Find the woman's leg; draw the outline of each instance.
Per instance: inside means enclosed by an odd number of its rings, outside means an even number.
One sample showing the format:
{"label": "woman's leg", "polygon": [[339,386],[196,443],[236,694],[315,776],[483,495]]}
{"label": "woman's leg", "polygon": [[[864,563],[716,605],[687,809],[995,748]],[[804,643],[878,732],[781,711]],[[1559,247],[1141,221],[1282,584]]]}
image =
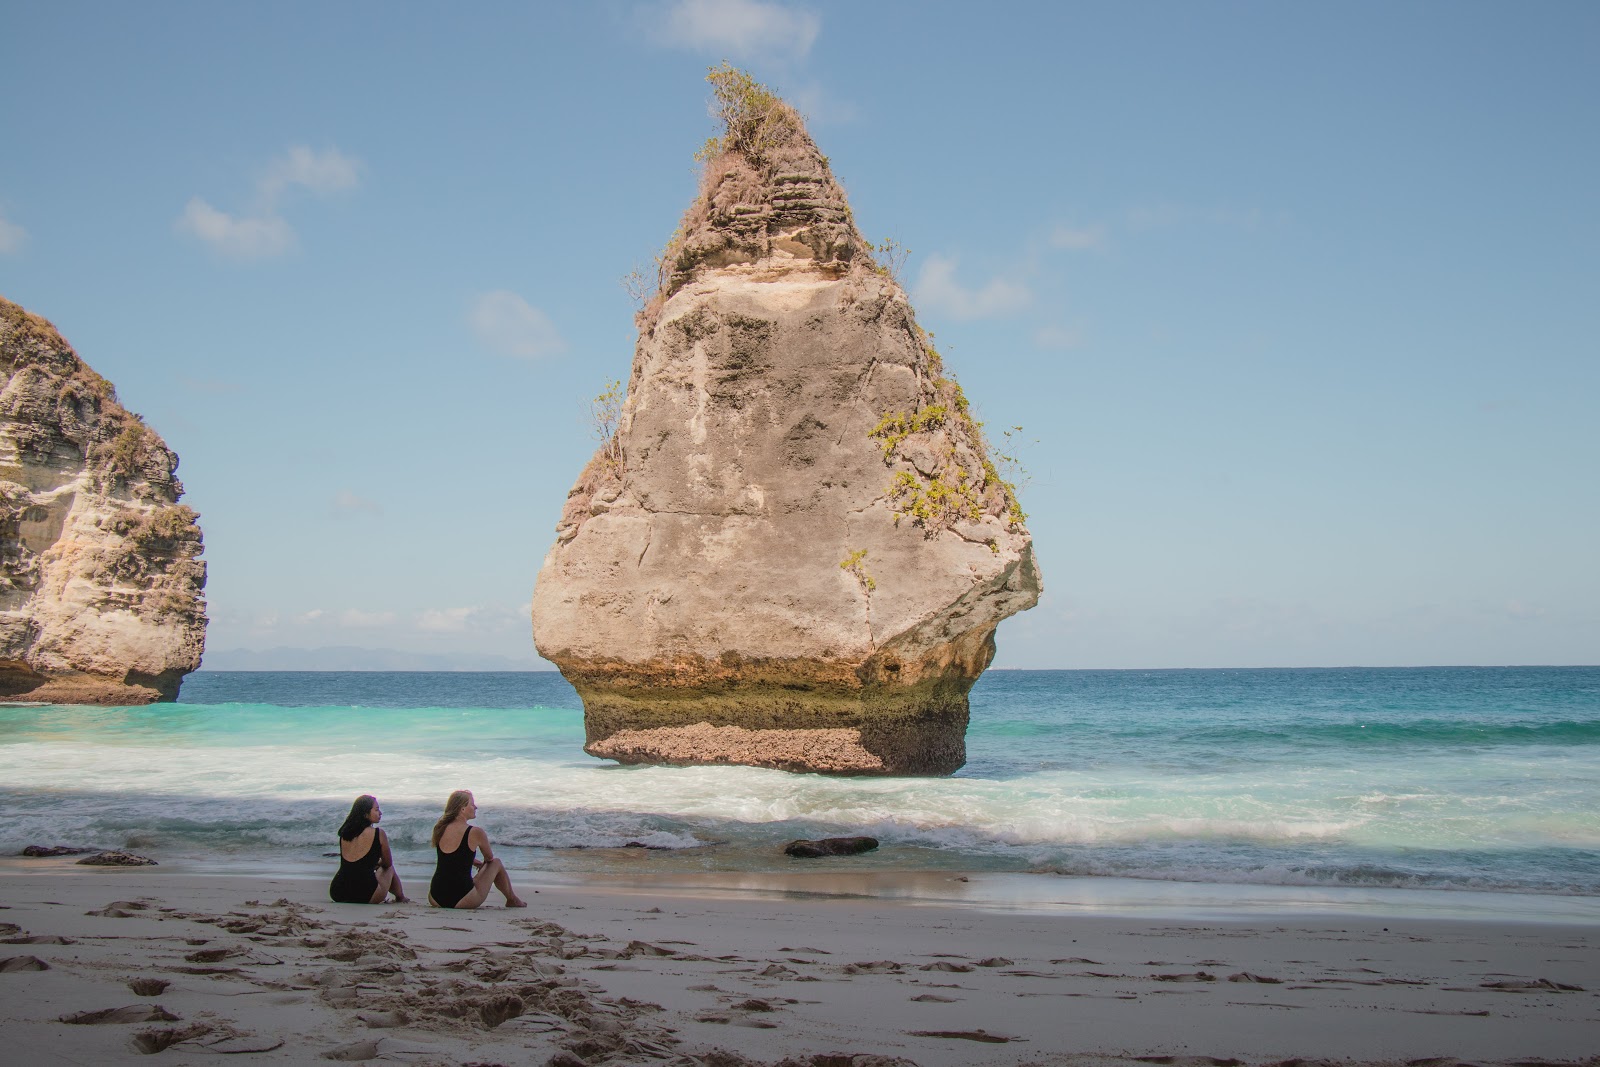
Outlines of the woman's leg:
{"label": "woman's leg", "polygon": [[390,873],[392,880],[390,884],[389,889],[393,896],[396,903],[406,903],[408,899],[405,894],[398,871],[391,867],[386,869]]}
{"label": "woman's leg", "polygon": [[494,877],[493,886],[502,893],[506,901],[506,907],[513,908],[527,906],[525,901],[521,900],[516,894],[510,883],[509,874],[501,864],[499,873]]}
{"label": "woman's leg", "polygon": [[482,905],[488,897],[491,888],[500,888],[502,892],[507,895],[507,907],[524,907],[526,903],[515,897],[514,891],[510,892],[509,878],[505,871],[502,861],[497,858],[483,865],[474,877],[473,889],[468,893],[454,906],[458,909],[474,909]]}

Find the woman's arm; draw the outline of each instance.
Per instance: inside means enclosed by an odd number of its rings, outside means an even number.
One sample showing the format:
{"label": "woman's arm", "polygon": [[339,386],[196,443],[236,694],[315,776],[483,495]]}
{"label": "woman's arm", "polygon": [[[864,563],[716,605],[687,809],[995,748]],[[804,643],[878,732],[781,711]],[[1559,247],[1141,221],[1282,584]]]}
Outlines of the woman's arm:
{"label": "woman's arm", "polygon": [[381,857],[378,865],[380,869],[386,868],[393,869],[393,861],[389,840],[383,828],[377,828],[376,832],[381,845]]}
{"label": "woman's arm", "polygon": [[481,859],[475,862],[480,866],[493,860],[494,858],[488,835],[483,829],[473,825],[468,833],[475,836],[468,841],[472,846],[481,852]]}

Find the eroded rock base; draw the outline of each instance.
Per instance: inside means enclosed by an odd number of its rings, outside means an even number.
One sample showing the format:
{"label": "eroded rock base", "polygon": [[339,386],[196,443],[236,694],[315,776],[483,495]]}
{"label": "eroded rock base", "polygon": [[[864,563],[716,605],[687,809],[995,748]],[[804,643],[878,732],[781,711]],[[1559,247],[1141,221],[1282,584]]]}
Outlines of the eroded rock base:
{"label": "eroded rock base", "polygon": [[176,700],[184,671],[171,671],[156,675],[130,672],[118,678],[84,673],[46,674],[14,669],[0,671],[0,701],[8,701],[109,706],[135,706]]}
{"label": "eroded rock base", "polygon": [[944,775],[964,765],[968,707],[965,693],[940,692],[934,701],[913,704],[888,694],[834,696],[752,692],[691,695],[674,691],[622,695],[616,692],[590,693],[578,688],[585,705],[586,753],[630,764],[701,765],[732,764],[845,775]]}

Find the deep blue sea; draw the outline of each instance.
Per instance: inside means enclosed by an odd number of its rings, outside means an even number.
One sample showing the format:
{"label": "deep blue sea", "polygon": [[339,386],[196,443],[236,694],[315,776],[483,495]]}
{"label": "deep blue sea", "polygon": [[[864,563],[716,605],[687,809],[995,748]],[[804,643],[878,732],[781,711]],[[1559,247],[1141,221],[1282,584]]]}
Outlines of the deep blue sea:
{"label": "deep blue sea", "polygon": [[581,704],[557,673],[196,673],[185,682],[180,703],[133,708],[0,706],[0,854],[36,843],[132,848],[168,860],[326,862],[337,827],[357,793],[378,794],[389,833],[406,863],[428,866],[427,832],[451,789],[473,789],[483,824],[514,868],[575,872],[769,872],[791,867],[779,847],[792,838],[867,833],[883,842],[878,852],[835,862],[855,870],[1013,871],[1218,883],[1454,889],[1600,896],[1600,667],[989,672],[973,691],[968,765],[952,778],[839,778],[746,768],[624,768],[583,754]]}

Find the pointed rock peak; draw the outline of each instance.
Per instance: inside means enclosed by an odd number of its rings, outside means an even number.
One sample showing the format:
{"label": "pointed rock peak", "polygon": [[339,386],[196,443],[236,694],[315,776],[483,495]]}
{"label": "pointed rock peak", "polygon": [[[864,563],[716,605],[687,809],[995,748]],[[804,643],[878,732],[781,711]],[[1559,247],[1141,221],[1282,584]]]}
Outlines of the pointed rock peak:
{"label": "pointed rock peak", "polygon": [[743,71],[724,64],[707,74],[715,97],[715,112],[724,124],[724,134],[710,139],[697,155],[703,165],[699,192],[660,260],[660,293],[668,298],[704,270],[743,264],[778,270],[811,269],[841,276],[855,263],[871,264],[870,247],[856,228],[846,196],[795,109]]}

